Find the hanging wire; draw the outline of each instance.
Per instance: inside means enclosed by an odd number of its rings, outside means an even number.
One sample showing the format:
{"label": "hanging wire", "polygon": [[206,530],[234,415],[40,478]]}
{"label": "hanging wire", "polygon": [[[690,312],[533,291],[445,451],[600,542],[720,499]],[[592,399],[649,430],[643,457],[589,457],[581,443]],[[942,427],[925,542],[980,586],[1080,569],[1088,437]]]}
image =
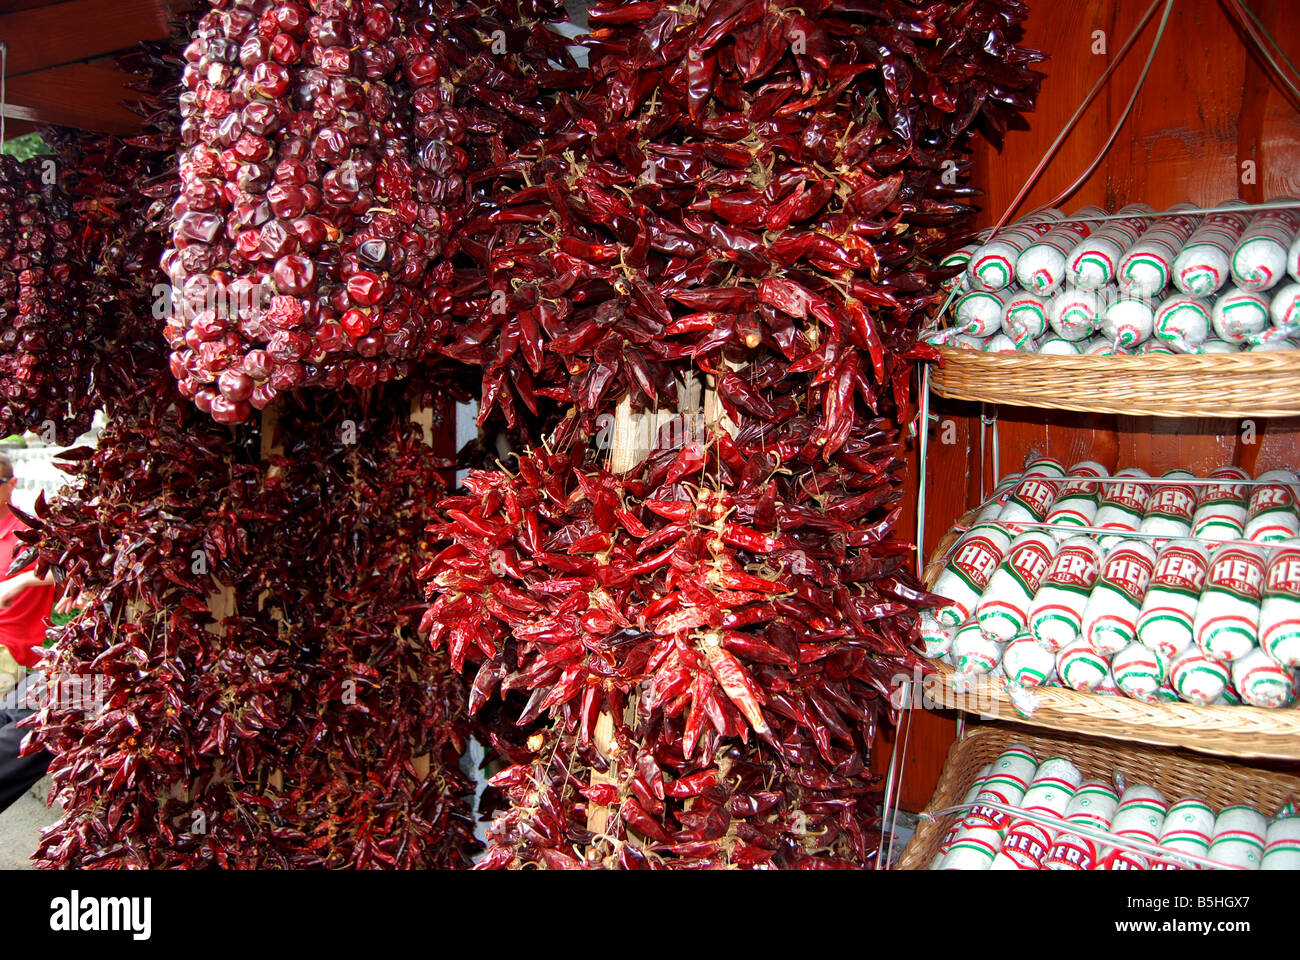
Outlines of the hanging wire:
{"label": "hanging wire", "polygon": [[1269,33],[1257,16],[1242,2],[1238,2],[1241,11],[1253,22],[1264,37],[1276,51],[1281,58],[1294,73],[1300,77],[1300,73],[1290,59]]}
{"label": "hanging wire", "polygon": [[[903,777],[906,767],[905,763],[898,766],[897,782],[894,786],[893,807],[892,817],[889,822],[889,842],[886,854],[886,867],[892,865],[894,845],[896,836],[898,814],[901,807],[901,796]],[[906,719],[902,722],[900,754],[906,759],[913,711],[909,703],[914,691],[914,681],[904,681],[901,688],[905,697],[905,707]]]}
{"label": "hanging wire", "polygon": [[1238,6],[1246,16],[1250,18],[1260,32],[1282,59],[1282,62],[1291,68],[1291,72],[1300,77],[1300,70],[1296,70],[1296,65],[1291,63],[1291,59],[1278,43],[1251,9],[1243,3],[1238,3]]}
{"label": "hanging wire", "polygon": [[[1020,190],[992,229],[991,237],[1005,225],[1027,195],[1093,100],[1104,86],[1161,4],[1161,0],[1155,0],[1097,81],[1049,147]],[[1168,9],[1173,0],[1164,0]]]}
{"label": "hanging wire", "polygon": [[[1294,67],[1264,28],[1261,22],[1238,0],[1225,0],[1225,4],[1242,31],[1253,44],[1278,79],[1300,105],[1300,91],[1295,82],[1278,63],[1268,45],[1272,45],[1294,71]],[[1264,43],[1267,37],[1268,44]]]}
{"label": "hanging wire", "polygon": [[1148,74],[1166,29],[1173,5],[1173,0],[1166,0],[1166,4],[1146,61],[1125,107],[1105,143],[1094,159],[1080,176],[1058,196],[1048,202],[1047,206],[1054,207],[1073,194],[1095,171],[1110,149],[1131,112]]}

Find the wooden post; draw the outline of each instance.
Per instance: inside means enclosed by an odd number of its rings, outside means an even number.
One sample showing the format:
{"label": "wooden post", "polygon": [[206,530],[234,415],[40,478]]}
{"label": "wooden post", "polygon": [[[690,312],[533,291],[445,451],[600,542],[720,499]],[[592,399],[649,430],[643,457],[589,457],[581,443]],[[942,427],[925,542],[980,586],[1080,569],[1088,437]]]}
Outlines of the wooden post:
{"label": "wooden post", "polygon": [[[278,425],[278,407],[272,406],[263,410],[261,416],[261,428],[260,451],[263,462],[272,457],[283,455],[283,445],[276,443],[275,435]],[[283,770],[275,769],[268,776],[268,784],[278,792],[283,790],[284,783]],[[277,607],[273,607],[271,611],[272,620],[279,624],[282,620],[282,611]],[[280,471],[278,464],[267,467],[265,477],[270,478],[276,476]],[[258,598],[258,610],[262,611],[270,591],[263,591]]]}
{"label": "wooden post", "polygon": [[[422,430],[424,443],[430,447],[435,447],[433,429],[435,408],[422,406],[418,397],[412,397],[410,404],[410,410],[409,419],[420,426]],[[422,780],[427,779],[431,770],[431,756],[427,753],[412,757],[412,765],[418,778]]]}
{"label": "wooden post", "polygon": [[[632,414],[630,397],[625,396],[616,407],[607,468],[614,474],[625,473],[640,464],[652,450],[661,427],[676,416],[687,415],[692,419],[700,407],[700,383],[693,373],[689,373],[680,385],[678,410],[659,410],[638,414]],[[591,784],[616,783],[620,780],[618,757],[613,756],[614,717],[603,710],[597,718],[593,739],[596,750],[608,763],[607,773],[592,771]],[[588,830],[597,835],[605,833],[613,812],[611,808],[590,804],[588,810]],[[624,723],[630,723],[634,719],[637,706],[637,694],[629,695],[624,714]],[[707,391],[704,398],[706,406],[713,391]]]}

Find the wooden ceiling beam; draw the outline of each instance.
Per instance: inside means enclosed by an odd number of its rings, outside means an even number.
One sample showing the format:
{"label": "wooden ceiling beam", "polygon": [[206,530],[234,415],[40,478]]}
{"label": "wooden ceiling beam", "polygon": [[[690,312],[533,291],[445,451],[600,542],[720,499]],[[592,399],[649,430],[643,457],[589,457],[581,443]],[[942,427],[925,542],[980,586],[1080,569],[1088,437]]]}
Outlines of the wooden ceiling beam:
{"label": "wooden ceiling beam", "polygon": [[134,100],[139,95],[124,86],[129,77],[109,63],[69,64],[14,77],[7,82],[5,118],[80,128],[98,132],[129,135],[139,132],[142,120],[126,108],[122,101]]}
{"label": "wooden ceiling beam", "polygon": [[23,75],[61,65],[100,57],[135,46],[139,42],[166,38],[170,35],[169,20],[171,13],[167,0],[65,0],[51,5],[0,15],[0,41],[7,44],[7,71],[10,82]]}
{"label": "wooden ceiling beam", "polygon": [[5,125],[5,138],[6,142],[26,135],[39,130],[40,125],[24,120],[10,119],[6,118]]}

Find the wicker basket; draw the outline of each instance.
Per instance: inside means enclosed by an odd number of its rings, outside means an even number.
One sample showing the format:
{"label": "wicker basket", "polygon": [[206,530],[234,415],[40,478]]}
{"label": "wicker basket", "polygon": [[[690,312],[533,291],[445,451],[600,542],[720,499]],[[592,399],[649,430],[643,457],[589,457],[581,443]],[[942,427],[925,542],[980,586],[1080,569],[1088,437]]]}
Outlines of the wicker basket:
{"label": "wicker basket", "polygon": [[935,393],[948,398],[1024,406],[1160,417],[1280,417],[1300,415],[1300,351],[1278,351],[1236,354],[1128,356],[1065,356],[1018,353],[985,353],[963,348],[939,347],[944,364],[931,369],[930,384]]}
{"label": "wicker basket", "polygon": [[[1038,703],[1030,716],[1020,711],[998,680],[986,676],[974,678],[960,693],[954,689],[955,671],[946,663],[931,661],[936,673],[926,677],[923,687],[927,702],[935,707],[973,713],[989,718],[1011,719],[1041,727],[1150,744],[1172,746],[1220,756],[1272,758],[1300,760],[1300,709],[1265,709],[1247,706],[1196,706],[1186,703],[1147,703],[1120,695],[1088,694],[1057,686],[1038,687],[1030,694]],[[973,521],[976,511],[970,511],[942,538],[925,569],[925,584],[932,587],[952,544]]]}
{"label": "wicker basket", "polygon": [[[1206,758],[1174,750],[1105,741],[1096,742],[1070,734],[1049,735],[1012,724],[981,725],[951,747],[938,785],[926,813],[958,805],[982,768],[1013,743],[1023,743],[1043,758],[1056,755],[1068,758],[1088,778],[1109,779],[1118,769],[1132,782],[1156,786],[1170,801],[1195,796],[1217,809],[1237,803],[1248,804],[1270,814],[1290,799],[1300,797],[1300,776],[1257,770],[1227,761]],[[932,820],[924,815],[895,869],[929,869],[949,828],[959,815],[955,813]]]}

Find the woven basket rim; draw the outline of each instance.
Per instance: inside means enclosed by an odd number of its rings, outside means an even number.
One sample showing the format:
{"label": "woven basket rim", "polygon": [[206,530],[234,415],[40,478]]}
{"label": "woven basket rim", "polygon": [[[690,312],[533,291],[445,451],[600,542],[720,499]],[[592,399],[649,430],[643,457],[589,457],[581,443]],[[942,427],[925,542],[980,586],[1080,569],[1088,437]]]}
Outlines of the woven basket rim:
{"label": "woven basket rim", "polygon": [[1233,354],[1114,356],[1083,355],[1068,356],[1021,353],[988,353],[943,345],[938,348],[942,363],[932,368],[928,379],[935,394],[953,399],[1033,407],[1140,416],[1227,418],[1300,416],[1300,350]]}

